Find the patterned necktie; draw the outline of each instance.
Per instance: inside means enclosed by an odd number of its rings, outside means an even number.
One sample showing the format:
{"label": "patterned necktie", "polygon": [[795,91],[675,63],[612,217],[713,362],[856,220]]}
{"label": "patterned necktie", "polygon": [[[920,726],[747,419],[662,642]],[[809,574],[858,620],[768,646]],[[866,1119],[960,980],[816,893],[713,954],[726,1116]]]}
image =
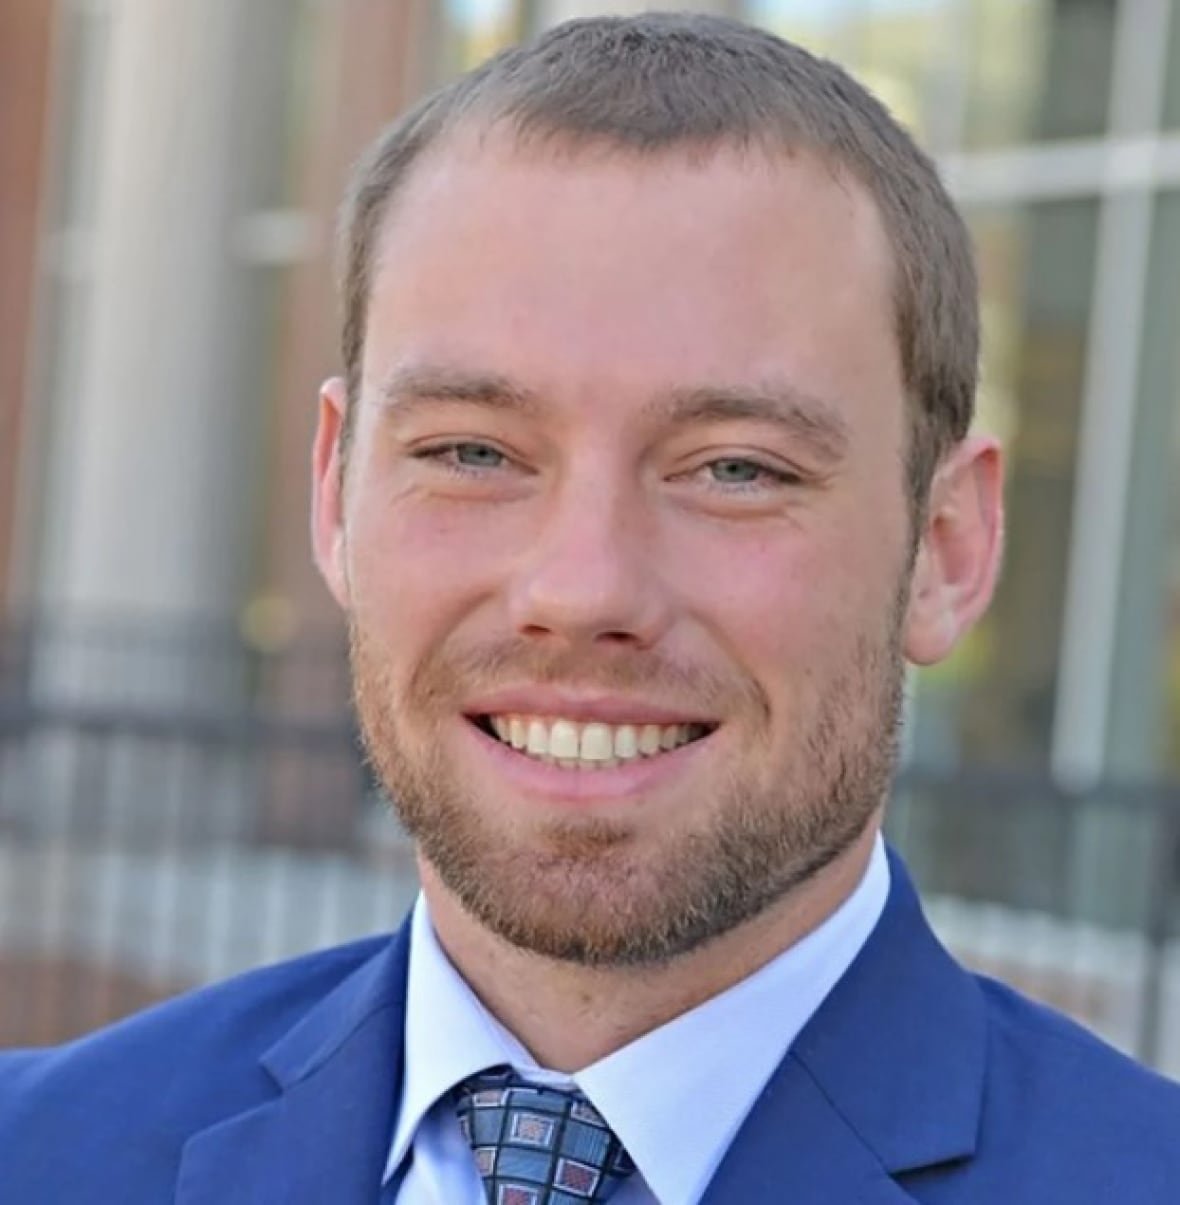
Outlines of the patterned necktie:
{"label": "patterned necktie", "polygon": [[606,1201],[636,1167],[606,1123],[581,1092],[530,1085],[507,1069],[496,1069],[468,1079],[455,1090],[456,1109],[461,1129],[471,1145],[490,1205],[582,1205]]}

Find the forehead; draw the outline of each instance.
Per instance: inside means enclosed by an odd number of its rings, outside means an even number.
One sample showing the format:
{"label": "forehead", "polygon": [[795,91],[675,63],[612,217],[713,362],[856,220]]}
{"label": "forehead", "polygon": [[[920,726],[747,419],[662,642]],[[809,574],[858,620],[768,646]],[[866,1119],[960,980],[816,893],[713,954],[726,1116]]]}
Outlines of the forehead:
{"label": "forehead", "polygon": [[499,136],[454,135],[417,164],[385,217],[374,265],[363,374],[367,386],[401,362],[419,359],[523,377],[541,393],[563,381],[636,390],[691,386],[697,381],[785,378],[818,397],[873,393],[896,404],[902,393],[894,322],[891,250],[876,208],[862,187],[806,151],[776,154],[735,148],[643,154],[609,148],[520,147]]}

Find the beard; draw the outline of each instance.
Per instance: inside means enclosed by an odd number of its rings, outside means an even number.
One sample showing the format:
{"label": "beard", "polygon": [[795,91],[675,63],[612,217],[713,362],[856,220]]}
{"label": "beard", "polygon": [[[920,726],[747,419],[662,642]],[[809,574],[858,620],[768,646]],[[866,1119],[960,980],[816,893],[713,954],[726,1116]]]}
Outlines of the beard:
{"label": "beard", "polygon": [[[841,663],[810,679],[818,684],[810,700],[797,700],[792,741],[776,752],[770,738],[770,703],[751,679],[723,679],[632,651],[555,656],[517,641],[465,651],[438,650],[423,662],[401,690],[391,681],[381,649],[350,617],[349,642],[355,701],[367,757],[418,851],[465,910],[486,928],[518,948],[549,958],[595,967],[649,966],[668,962],[760,915],[833,862],[856,842],[886,800],[896,761],[904,679],[900,632],[906,597],[900,591],[882,633],[853,640]],[[444,752],[440,725],[456,720],[462,699],[508,681],[593,687],[678,702],[696,713],[748,719],[749,747],[730,766],[705,806],[685,807],[686,821],[641,844],[630,821],[577,816],[539,824],[513,811],[491,812],[476,783],[465,782]]]}

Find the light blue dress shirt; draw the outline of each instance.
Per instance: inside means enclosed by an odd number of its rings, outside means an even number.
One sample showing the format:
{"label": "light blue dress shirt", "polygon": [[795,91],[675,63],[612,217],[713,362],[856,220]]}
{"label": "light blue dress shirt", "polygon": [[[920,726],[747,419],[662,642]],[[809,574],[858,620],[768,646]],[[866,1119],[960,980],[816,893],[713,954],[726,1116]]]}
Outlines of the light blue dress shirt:
{"label": "light blue dress shirt", "polygon": [[889,888],[889,870],[882,840],[878,837],[865,875],[853,894],[816,930],[743,981],[571,1076],[540,1068],[519,1042],[488,1012],[444,954],[432,928],[425,899],[418,897],[412,920],[405,1029],[405,1055],[402,1094],[385,1177],[387,1183],[412,1151],[412,1161],[396,1199],[398,1205],[484,1205],[485,1197],[471,1152],[461,1133],[448,1095],[455,1085],[490,1066],[508,1064],[532,1082],[581,1089],[615,1131],[639,1169],[612,1198],[612,1205],[696,1205],[755,1100],[794,1040],[857,955],[881,916]]}

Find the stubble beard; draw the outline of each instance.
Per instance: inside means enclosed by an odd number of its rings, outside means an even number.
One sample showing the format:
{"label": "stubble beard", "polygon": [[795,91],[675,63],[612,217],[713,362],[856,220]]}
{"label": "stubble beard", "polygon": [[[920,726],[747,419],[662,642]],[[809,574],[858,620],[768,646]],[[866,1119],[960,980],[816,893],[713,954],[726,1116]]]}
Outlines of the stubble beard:
{"label": "stubble beard", "polygon": [[[453,721],[460,690],[471,691],[473,677],[492,686],[509,669],[530,668],[526,680],[585,682],[618,688],[686,679],[698,687],[703,679],[665,666],[614,664],[608,676],[569,673],[570,667],[540,661],[515,646],[455,656],[435,655],[400,693],[393,688],[377,645],[350,622],[350,650],[355,700],[368,758],[407,832],[442,883],[478,922],[514,946],[553,959],[597,967],[634,967],[664,963],[730,931],[773,906],[838,858],[861,836],[886,799],[896,760],[904,675],[899,636],[905,598],[900,598],[881,637],[858,639],[845,664],[830,673],[809,710],[798,713],[799,735],[777,765],[770,763],[766,725],[759,734],[761,769],[751,760],[732,767],[709,808],[695,807],[698,820],[638,849],[631,823],[582,816],[526,826],[518,815],[492,815],[446,760],[437,729],[444,716]],[[749,715],[768,712],[764,698],[753,683],[730,684],[728,694]],[[710,680],[708,694],[725,694],[726,685]],[[406,716],[416,720],[413,736],[406,731]]]}

